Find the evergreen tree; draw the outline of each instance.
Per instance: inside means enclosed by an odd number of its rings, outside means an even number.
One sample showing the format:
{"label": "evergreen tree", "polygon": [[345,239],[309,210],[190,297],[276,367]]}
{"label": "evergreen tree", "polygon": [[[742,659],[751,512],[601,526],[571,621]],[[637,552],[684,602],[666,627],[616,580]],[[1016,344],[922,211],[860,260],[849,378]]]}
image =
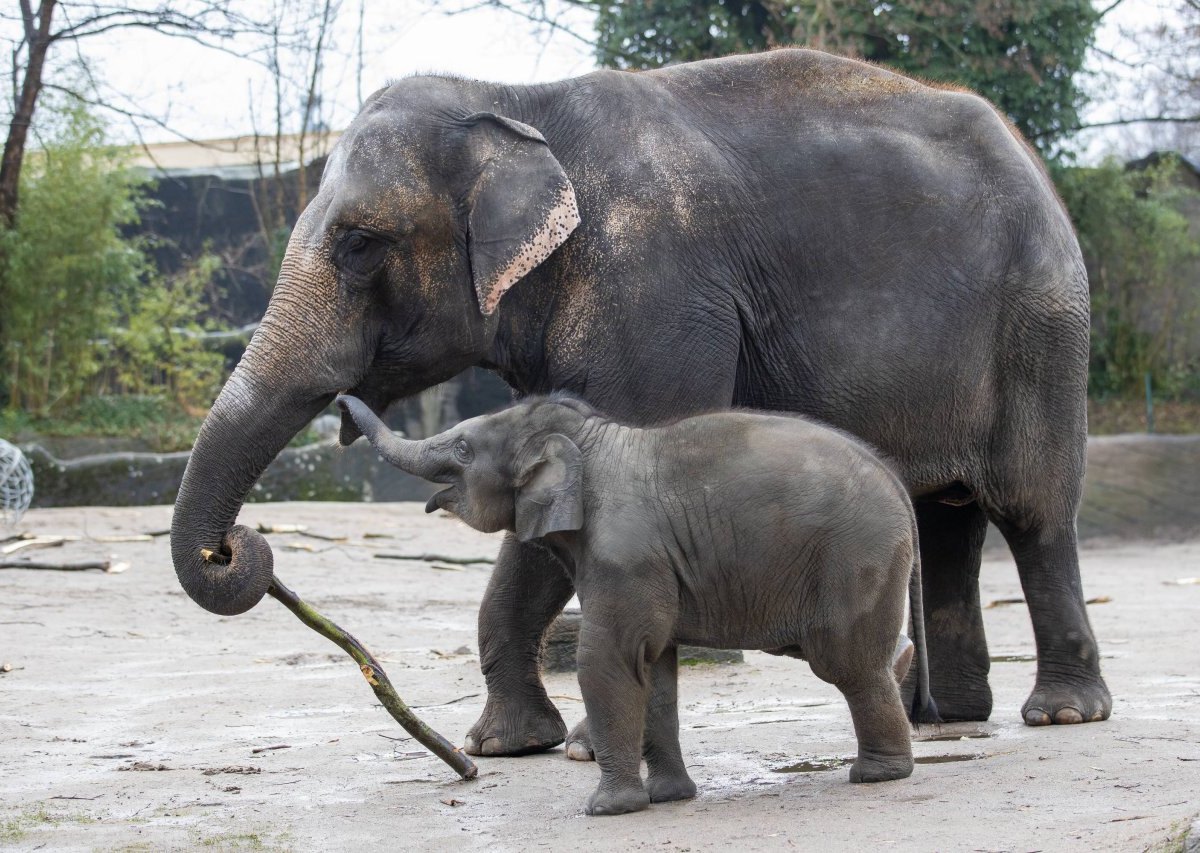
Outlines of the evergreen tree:
{"label": "evergreen tree", "polygon": [[797,3],[669,0],[637,0],[597,6],[597,58],[603,66],[632,69],[653,68],[672,63],[784,45],[807,46],[868,60],[927,80],[963,86],[991,99],[1031,141],[1047,152],[1076,125],[1083,97],[1075,81],[1100,17],[1088,0],[998,0],[989,4],[968,0],[914,0],[904,5],[853,0],[803,0]]}

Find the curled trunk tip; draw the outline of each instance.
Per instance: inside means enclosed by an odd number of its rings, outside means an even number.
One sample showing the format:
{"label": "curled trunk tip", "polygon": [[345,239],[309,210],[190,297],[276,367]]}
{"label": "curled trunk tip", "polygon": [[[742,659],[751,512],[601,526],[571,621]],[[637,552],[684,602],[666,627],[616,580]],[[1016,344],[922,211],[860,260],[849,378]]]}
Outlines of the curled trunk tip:
{"label": "curled trunk tip", "polygon": [[256,531],[241,525],[234,525],[229,530],[218,550],[197,546],[194,536],[172,527],[172,552],[180,583],[191,598],[206,610],[221,615],[235,615],[248,611],[266,595],[273,576],[273,553],[265,538]]}

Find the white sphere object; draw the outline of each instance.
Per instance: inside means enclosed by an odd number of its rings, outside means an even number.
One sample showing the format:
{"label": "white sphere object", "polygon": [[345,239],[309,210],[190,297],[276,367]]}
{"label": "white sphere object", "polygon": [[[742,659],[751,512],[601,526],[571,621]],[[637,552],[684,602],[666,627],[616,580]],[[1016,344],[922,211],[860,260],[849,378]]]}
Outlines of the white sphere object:
{"label": "white sphere object", "polygon": [[34,494],[34,485],[33,474],[30,464],[19,448],[0,438],[0,529],[10,528],[16,525],[30,505]]}

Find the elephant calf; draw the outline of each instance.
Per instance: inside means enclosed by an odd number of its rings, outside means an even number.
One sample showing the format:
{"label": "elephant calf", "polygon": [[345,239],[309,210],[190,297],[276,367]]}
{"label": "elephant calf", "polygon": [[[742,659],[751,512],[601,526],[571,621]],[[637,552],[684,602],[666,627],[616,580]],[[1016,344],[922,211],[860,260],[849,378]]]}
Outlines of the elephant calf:
{"label": "elephant calf", "polygon": [[[638,429],[614,423],[572,396],[535,398],[489,416],[477,417],[424,441],[406,441],[391,433],[362,401],[343,395],[337,401],[389,463],[426,479],[451,485],[431,498],[426,510],[446,509],[480,532],[511,531],[522,541],[537,540],[558,557],[576,587],[582,607],[578,673],[602,780],[586,805],[589,814],[616,814],[644,809],[649,803],[689,798],[697,791],[685,768],[678,739],[676,643],[765,650],[808,660],[816,676],[837,686],[849,704],[859,748],[849,779],[855,783],[907,778],[913,769],[909,727],[893,671],[893,653],[910,593],[919,684],[913,718],[936,718],[928,687],[914,514],[905,487],[890,469],[858,440],[803,418],[734,411],[693,417],[660,428]],[[649,772],[644,786],[639,774],[643,756]]]}

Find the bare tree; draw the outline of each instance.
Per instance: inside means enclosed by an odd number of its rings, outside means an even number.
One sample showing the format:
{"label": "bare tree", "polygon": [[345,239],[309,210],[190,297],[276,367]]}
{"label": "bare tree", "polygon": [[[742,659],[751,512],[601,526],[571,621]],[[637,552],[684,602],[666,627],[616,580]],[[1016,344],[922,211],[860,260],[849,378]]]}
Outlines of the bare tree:
{"label": "bare tree", "polygon": [[[49,84],[46,78],[52,53],[66,44],[77,44],[86,39],[120,30],[140,29],[218,47],[238,33],[259,28],[218,0],[184,0],[180,2],[141,5],[133,2],[75,2],[71,0],[42,0],[35,10],[30,0],[20,0],[17,14],[0,11],[0,20],[19,25],[19,36],[11,41],[12,114],[0,164],[0,227],[11,227],[18,207],[20,176],[28,135],[41,93],[50,85],[63,89],[62,84]],[[92,100],[81,92],[82,100]]]}
{"label": "bare tree", "polygon": [[[307,204],[310,195],[309,164],[327,153],[332,137],[324,117],[323,78],[327,56],[333,48],[333,24],[340,10],[341,0],[273,0],[261,61],[269,73],[270,125],[265,129],[260,126],[262,112],[256,108],[254,91],[250,93],[250,119],[254,130],[257,177],[251,188],[251,198],[269,265],[262,279],[268,288],[273,281],[292,220]],[[294,162],[298,167],[294,175],[285,174]]]}
{"label": "bare tree", "polygon": [[[1094,118],[1081,124],[1076,130],[1110,129],[1105,139],[1117,140],[1118,153],[1126,157],[1139,157],[1147,150],[1176,150],[1195,157],[1200,156],[1200,0],[1162,0],[1138,5],[1137,15],[1127,14],[1113,28],[1112,45],[1094,47],[1093,102],[1100,107]],[[1104,12],[1120,16],[1123,0],[1115,0]]]}

